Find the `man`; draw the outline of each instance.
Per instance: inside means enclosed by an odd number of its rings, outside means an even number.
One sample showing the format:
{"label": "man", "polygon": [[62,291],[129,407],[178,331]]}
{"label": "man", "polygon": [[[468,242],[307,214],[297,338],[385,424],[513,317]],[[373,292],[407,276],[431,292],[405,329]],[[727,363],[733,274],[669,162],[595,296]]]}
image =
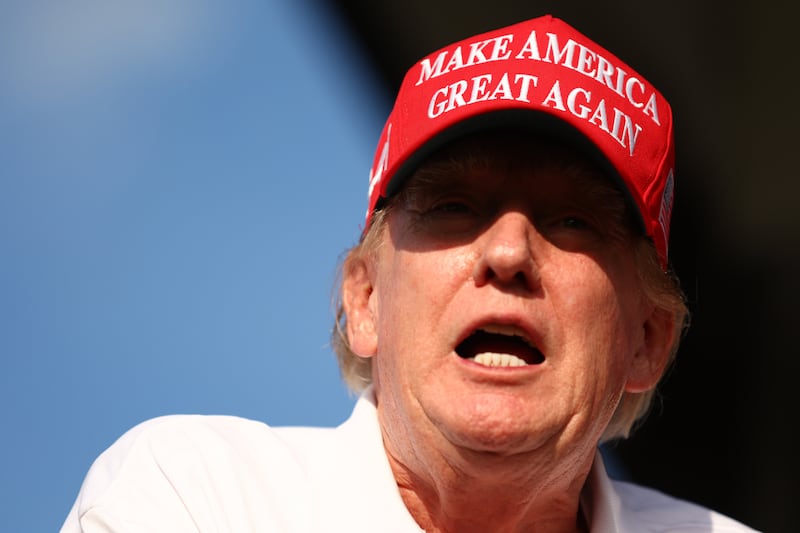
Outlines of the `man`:
{"label": "man", "polygon": [[627,65],[558,19],[543,17],[462,41],[428,56],[410,69],[382,135],[370,177],[368,214],[362,239],[344,261],[334,343],[346,382],[363,393],[350,419],[337,429],[275,428],[231,417],[168,417],[146,422],[125,435],[93,465],[63,531],[339,531],[532,532],[751,531],[744,526],[711,511],[650,490],[609,480],[596,447],[601,441],[626,436],[648,408],[653,391],[673,357],[686,314],[681,292],[667,270],[674,159],[671,110],[661,94]]}

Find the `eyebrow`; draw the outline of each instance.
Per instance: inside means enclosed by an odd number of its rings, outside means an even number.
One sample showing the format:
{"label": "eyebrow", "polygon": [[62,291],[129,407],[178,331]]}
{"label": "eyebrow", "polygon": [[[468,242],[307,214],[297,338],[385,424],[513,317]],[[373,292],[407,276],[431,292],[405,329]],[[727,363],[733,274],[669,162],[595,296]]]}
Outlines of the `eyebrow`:
{"label": "eyebrow", "polygon": [[468,184],[464,177],[471,172],[468,166],[459,164],[453,166],[444,164],[429,164],[419,168],[408,180],[398,196],[406,207],[412,207],[424,198],[456,192]]}

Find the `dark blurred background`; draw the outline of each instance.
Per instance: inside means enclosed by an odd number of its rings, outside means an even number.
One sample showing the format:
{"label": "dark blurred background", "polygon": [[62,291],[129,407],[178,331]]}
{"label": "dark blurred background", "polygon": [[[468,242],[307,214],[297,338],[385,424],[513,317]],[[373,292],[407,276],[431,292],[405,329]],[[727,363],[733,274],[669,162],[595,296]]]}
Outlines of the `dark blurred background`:
{"label": "dark blurred background", "polygon": [[662,401],[633,439],[613,448],[627,478],[712,507],[764,531],[797,531],[791,505],[800,493],[795,480],[800,470],[794,445],[796,379],[800,370],[793,323],[797,314],[800,216],[795,205],[800,189],[796,167],[798,110],[796,10],[791,3],[767,0],[755,4],[676,1],[666,3],[563,1],[559,2],[496,0],[485,2],[467,0],[380,2],[361,0],[322,0],[343,18],[384,89],[387,114],[405,71],[420,57],[455,40],[547,13],[559,16],[633,66],[663,92],[674,108],[677,143],[677,190],[671,245],[672,262],[689,298],[693,321],[674,368],[662,388]]}

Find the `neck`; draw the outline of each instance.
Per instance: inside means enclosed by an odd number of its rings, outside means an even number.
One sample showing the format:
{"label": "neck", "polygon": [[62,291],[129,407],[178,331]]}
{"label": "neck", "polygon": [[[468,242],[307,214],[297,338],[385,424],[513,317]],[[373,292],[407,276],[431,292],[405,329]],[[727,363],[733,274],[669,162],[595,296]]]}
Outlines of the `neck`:
{"label": "neck", "polygon": [[425,531],[445,533],[455,532],[464,533],[490,531],[552,533],[571,533],[588,531],[580,509],[580,495],[593,459],[580,469],[581,475],[574,477],[545,469],[531,468],[532,462],[527,458],[499,457],[490,455],[476,459],[473,455],[458,465],[449,460],[445,466],[442,462],[434,468],[412,469],[396,459],[389,450],[389,460],[404,503],[417,522]]}

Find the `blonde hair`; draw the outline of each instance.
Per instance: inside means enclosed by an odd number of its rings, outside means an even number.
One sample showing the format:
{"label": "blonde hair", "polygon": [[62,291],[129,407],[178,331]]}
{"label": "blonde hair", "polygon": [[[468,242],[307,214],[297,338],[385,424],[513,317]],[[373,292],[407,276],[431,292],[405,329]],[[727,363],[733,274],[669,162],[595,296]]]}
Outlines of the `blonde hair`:
{"label": "blonde hair", "polygon": [[[389,212],[398,201],[404,201],[405,189],[372,214],[368,228],[357,245],[349,250],[340,266],[335,300],[336,316],[330,342],[336,354],[343,380],[351,391],[359,393],[372,383],[372,358],[361,358],[351,350],[346,333],[346,316],[341,299],[342,281],[361,261],[375,261],[382,242]],[[637,234],[625,240],[628,246],[633,246],[640,284],[645,296],[654,307],[664,310],[674,317],[673,344],[670,351],[669,364],[674,360],[683,331],[688,324],[688,310],[677,277],[671,272],[662,270],[660,259],[652,242],[644,236]],[[426,180],[475,164],[487,165],[497,161],[498,155],[514,149],[507,136],[476,136],[455,145],[427,161],[412,178]],[[639,393],[624,393],[602,437],[602,441],[628,437],[639,422],[643,420],[652,405],[657,389]],[[572,151],[545,141],[538,140],[531,151],[531,137],[525,136],[527,151],[524,158],[529,161],[538,156],[539,163],[554,163],[564,165],[567,171],[581,170],[586,165],[573,165],[581,159]],[[605,196],[609,190],[620,199],[619,204],[623,206],[622,195],[615,188],[597,187],[597,193]],[[631,225],[626,209],[619,217],[619,224]],[[520,140],[519,135],[513,135],[510,140]]]}

